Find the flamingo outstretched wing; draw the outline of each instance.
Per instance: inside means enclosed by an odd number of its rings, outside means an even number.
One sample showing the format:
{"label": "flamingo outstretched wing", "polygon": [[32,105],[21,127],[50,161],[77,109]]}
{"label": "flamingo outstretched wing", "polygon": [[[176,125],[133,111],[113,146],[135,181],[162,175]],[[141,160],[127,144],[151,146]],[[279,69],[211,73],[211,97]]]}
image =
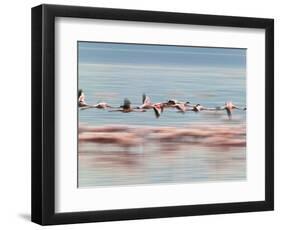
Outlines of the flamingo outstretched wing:
{"label": "flamingo outstretched wing", "polygon": [[131,107],[131,103],[129,99],[127,98],[125,98],[124,101],[124,103],[122,107],[124,108],[122,109],[130,109]]}
{"label": "flamingo outstretched wing", "polygon": [[156,118],[159,118],[161,114],[161,110],[159,108],[155,107],[153,107],[153,109],[155,113]]}
{"label": "flamingo outstretched wing", "polygon": [[149,97],[147,96],[145,95],[147,94],[143,94],[142,100],[143,104],[151,104],[151,101]]}

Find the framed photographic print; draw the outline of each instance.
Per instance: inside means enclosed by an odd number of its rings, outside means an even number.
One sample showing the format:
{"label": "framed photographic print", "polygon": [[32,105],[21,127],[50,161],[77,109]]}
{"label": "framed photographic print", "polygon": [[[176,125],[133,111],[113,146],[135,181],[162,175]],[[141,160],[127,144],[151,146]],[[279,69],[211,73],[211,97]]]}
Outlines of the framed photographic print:
{"label": "framed photographic print", "polygon": [[274,21],[270,19],[116,9],[50,5],[40,5],[32,9],[32,221],[42,225],[185,216],[273,210],[274,204],[274,91]]}

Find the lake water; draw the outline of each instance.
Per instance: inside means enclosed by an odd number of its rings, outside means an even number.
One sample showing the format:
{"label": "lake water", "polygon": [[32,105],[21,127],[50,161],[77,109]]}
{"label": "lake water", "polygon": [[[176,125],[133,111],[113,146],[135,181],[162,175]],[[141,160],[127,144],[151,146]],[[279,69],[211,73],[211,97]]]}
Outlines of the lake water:
{"label": "lake water", "polygon": [[[246,144],[235,145],[237,139],[239,143],[246,140],[245,126],[246,122],[246,111],[234,110],[232,120],[228,119],[225,111],[203,111],[199,113],[189,112],[182,114],[173,109],[166,109],[158,120],[155,116],[153,110],[142,112],[122,113],[96,109],[79,110],[79,126],[86,129],[80,132],[78,136],[93,135],[97,138],[93,141],[79,141],[78,161],[79,159],[78,187],[130,185],[164,183],[184,183],[246,180]],[[236,106],[246,107],[246,73],[245,50],[232,50],[222,49],[215,49],[212,55],[212,49],[190,49],[186,51],[183,47],[178,47],[174,53],[170,46],[167,51],[162,47],[158,49],[153,46],[144,46],[142,50],[148,50],[140,55],[142,49],[137,45],[125,47],[118,45],[118,49],[111,44],[109,48],[104,44],[88,44],[79,48],[79,88],[83,89],[88,104],[95,104],[99,102],[106,102],[115,107],[121,106],[124,98],[128,98],[134,106],[141,105],[143,92],[149,96],[153,102],[163,102],[169,99],[176,99],[180,101],[188,101],[192,104],[199,103],[204,106],[213,108],[224,105],[225,101],[232,101]],[[189,127],[203,132],[206,126],[211,134],[201,137],[200,141],[194,140],[190,133],[180,136],[176,131],[181,128],[184,132],[189,132]],[[240,134],[231,133],[223,137],[217,132],[216,127],[221,127],[225,130],[238,129]],[[120,131],[104,131],[103,128],[115,126],[127,127]],[[114,133],[129,140],[131,144],[124,145],[124,140],[120,145],[120,140],[113,136]],[[159,133],[167,135],[174,132],[179,138],[164,139]],[[99,141],[98,135],[112,138],[112,142]],[[182,61],[175,62],[179,56],[188,60],[192,58],[192,63],[186,63]],[[215,140],[219,140],[228,144],[215,144],[220,142]],[[144,126],[149,131],[141,131]],[[170,57],[163,58],[164,53]],[[102,129],[96,131],[97,126]],[[162,129],[169,127],[169,131]],[[86,127],[94,129],[89,131]]]}

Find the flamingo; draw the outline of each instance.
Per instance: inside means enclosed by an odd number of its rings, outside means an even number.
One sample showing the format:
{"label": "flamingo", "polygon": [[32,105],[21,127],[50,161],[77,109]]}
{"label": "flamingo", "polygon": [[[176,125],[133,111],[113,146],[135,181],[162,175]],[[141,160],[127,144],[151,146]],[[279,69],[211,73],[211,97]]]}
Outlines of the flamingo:
{"label": "flamingo", "polygon": [[217,109],[209,108],[205,107],[199,104],[196,104],[196,105],[192,107],[192,111],[197,112],[199,112],[203,110],[209,110],[213,111]]}
{"label": "flamingo", "polygon": [[143,94],[142,99],[143,104],[140,106],[136,108],[141,109],[151,109],[153,108],[153,104],[148,96],[145,95],[147,94]]}
{"label": "flamingo", "polygon": [[150,98],[145,94],[144,93],[142,98],[143,104],[140,106],[136,108],[141,109],[153,109],[155,113],[156,118],[159,118],[162,113],[163,113],[164,109],[165,103],[160,102],[158,103],[152,103]]}
{"label": "flamingo", "polygon": [[232,111],[235,109],[242,110],[246,110],[246,108],[243,108],[235,106],[231,101],[227,101],[229,102],[225,102],[225,105],[221,107],[218,107],[217,110],[226,110],[227,114],[227,115],[230,121],[232,118]]}
{"label": "flamingo", "polygon": [[115,110],[111,110],[108,112],[121,112],[125,113],[134,112],[146,112],[146,110],[142,109],[136,109],[132,108],[131,103],[129,100],[130,99],[125,98],[124,101],[123,105],[120,106],[119,109]]}
{"label": "flamingo", "polygon": [[83,110],[91,108],[104,109],[108,108],[112,108],[112,106],[111,106],[105,102],[101,102],[96,104],[97,105],[90,105],[86,103],[85,99],[85,95],[82,89],[81,88],[78,92],[78,105],[81,111],[82,110]]}
{"label": "flamingo", "polygon": [[87,107],[88,105],[85,101],[85,95],[82,89],[79,89],[78,94],[78,107]]}
{"label": "flamingo", "polygon": [[169,101],[165,103],[164,106],[165,107],[171,108],[175,108],[181,112],[184,113],[187,111],[188,111],[189,108],[188,107],[190,106],[190,102],[186,101],[188,102],[181,102],[177,100],[173,99],[169,100],[167,100]]}
{"label": "flamingo", "polygon": [[163,113],[164,109],[164,104],[162,103],[157,103],[153,105],[153,109],[155,113],[156,118],[159,118],[162,113]]}
{"label": "flamingo", "polygon": [[99,102],[101,103],[97,103],[96,105],[87,105],[81,108],[81,110],[83,110],[91,108],[103,109],[110,108],[114,108],[105,102]]}
{"label": "flamingo", "polygon": [[181,104],[188,106],[190,103],[189,101],[185,102],[182,102],[175,99],[171,99],[167,101],[166,104],[169,108],[169,106],[173,107],[174,105]]}

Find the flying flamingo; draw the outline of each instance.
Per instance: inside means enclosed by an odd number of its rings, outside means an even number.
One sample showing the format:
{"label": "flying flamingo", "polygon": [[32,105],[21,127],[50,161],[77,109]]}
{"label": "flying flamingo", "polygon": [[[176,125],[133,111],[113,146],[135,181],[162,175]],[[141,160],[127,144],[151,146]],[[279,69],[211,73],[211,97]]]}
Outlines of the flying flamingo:
{"label": "flying flamingo", "polygon": [[143,94],[142,99],[142,103],[144,103],[140,106],[136,108],[141,109],[152,109],[153,107],[153,103],[152,103],[150,98],[147,96],[145,95],[147,94]]}
{"label": "flying flamingo", "polygon": [[155,113],[156,118],[159,118],[162,113],[163,113],[164,109],[164,104],[162,103],[155,103],[157,104],[153,104],[153,109]]}
{"label": "flying flamingo", "polygon": [[190,102],[186,101],[188,102],[181,102],[177,100],[173,99],[169,100],[167,100],[169,101],[164,104],[165,106],[163,107],[174,108],[175,108],[181,112],[184,113],[189,110],[190,104]]}
{"label": "flying flamingo", "polygon": [[87,105],[81,108],[81,110],[92,108],[103,109],[110,108],[114,108],[105,102],[99,102],[101,103],[97,103],[96,105]]}
{"label": "flying flamingo", "polygon": [[234,109],[241,110],[246,110],[246,108],[243,108],[235,106],[231,101],[227,101],[229,102],[225,102],[225,105],[221,107],[218,107],[217,110],[226,110],[227,114],[227,115],[230,121],[232,118],[232,112]]}
{"label": "flying flamingo", "polygon": [[150,98],[144,94],[143,95],[142,100],[143,104],[140,106],[136,108],[141,109],[153,109],[155,113],[156,118],[159,118],[162,113],[163,113],[165,105],[166,104],[161,102],[157,103],[152,103]]}
{"label": "flying flamingo", "polygon": [[78,92],[78,107],[87,107],[88,105],[85,100],[85,95],[82,89],[81,88]]}
{"label": "flying flamingo", "polygon": [[129,100],[130,99],[125,98],[124,101],[123,105],[120,106],[119,109],[115,110],[111,110],[108,112],[121,112],[125,113],[134,112],[146,112],[146,110],[142,109],[136,109],[132,108],[131,103]]}

